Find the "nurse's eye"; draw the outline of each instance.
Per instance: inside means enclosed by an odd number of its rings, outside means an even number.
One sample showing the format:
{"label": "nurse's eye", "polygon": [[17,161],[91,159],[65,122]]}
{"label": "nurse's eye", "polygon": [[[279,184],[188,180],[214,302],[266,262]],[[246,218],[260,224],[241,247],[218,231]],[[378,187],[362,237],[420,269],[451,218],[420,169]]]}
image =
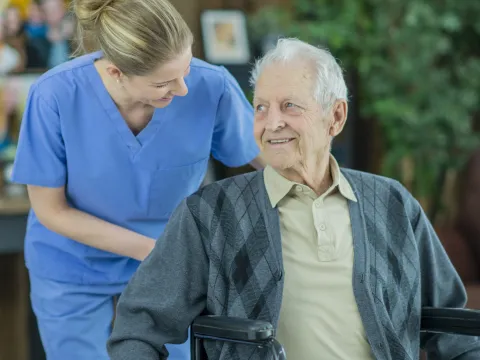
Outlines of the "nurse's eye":
{"label": "nurse's eye", "polygon": [[155,85],[156,88],[164,88],[169,85],[167,84],[169,83],[164,83],[166,84]]}

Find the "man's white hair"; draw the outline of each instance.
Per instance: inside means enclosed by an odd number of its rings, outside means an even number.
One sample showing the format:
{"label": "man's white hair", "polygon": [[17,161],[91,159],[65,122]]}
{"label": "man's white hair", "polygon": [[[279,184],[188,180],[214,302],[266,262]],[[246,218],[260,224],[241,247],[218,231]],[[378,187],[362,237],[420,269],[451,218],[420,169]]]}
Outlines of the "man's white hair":
{"label": "man's white hair", "polygon": [[251,87],[255,86],[262,71],[268,66],[274,63],[290,63],[301,60],[310,60],[315,66],[317,81],[314,97],[322,107],[324,111],[328,111],[336,101],[342,99],[347,100],[347,89],[342,70],[336,60],[328,50],[315,47],[298,39],[292,38],[283,38],[279,39],[275,47],[269,51],[261,58],[257,60],[252,71],[250,81]]}

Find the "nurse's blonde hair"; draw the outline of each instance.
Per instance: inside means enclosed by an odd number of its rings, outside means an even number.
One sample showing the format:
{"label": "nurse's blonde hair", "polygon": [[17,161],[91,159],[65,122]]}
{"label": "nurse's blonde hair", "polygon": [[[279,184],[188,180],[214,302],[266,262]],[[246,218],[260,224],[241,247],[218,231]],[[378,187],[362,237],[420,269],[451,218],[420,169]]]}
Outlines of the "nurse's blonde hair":
{"label": "nurse's blonde hair", "polygon": [[191,31],[184,20],[171,3],[165,0],[72,0],[72,8],[77,20],[77,49],[73,55],[79,55],[95,51],[101,50],[106,58],[114,64],[126,75],[134,75],[141,76],[149,74],[162,64],[172,60],[187,50],[193,44],[193,36]]}

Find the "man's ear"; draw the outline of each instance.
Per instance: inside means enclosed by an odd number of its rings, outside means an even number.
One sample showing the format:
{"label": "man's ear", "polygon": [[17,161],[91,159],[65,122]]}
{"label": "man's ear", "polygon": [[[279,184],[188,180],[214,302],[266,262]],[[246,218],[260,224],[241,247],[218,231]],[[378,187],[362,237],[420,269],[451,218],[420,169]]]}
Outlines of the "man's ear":
{"label": "man's ear", "polygon": [[329,131],[329,135],[334,137],[340,134],[343,129],[346,122],[347,117],[348,113],[348,103],[344,100],[337,100],[332,107],[331,112],[332,120]]}

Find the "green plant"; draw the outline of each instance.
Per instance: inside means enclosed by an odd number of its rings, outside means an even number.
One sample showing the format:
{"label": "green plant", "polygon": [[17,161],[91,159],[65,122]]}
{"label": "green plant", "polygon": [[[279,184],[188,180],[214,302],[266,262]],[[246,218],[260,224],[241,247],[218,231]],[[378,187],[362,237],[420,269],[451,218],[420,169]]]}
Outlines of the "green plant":
{"label": "green plant", "polygon": [[[344,68],[355,73],[358,80],[355,95],[358,99],[361,116],[378,122],[381,128],[385,145],[382,174],[402,180],[433,214],[439,208],[428,204],[437,204],[447,171],[461,168],[473,148],[480,144],[479,135],[472,130],[473,117],[480,112],[480,30],[480,1],[434,0],[427,2],[418,0],[296,0],[288,11],[279,9],[283,35],[299,38],[313,44],[327,46],[341,62]],[[259,13],[252,16],[258,24],[265,14]],[[411,183],[405,168],[406,163],[413,173]]]}
{"label": "green plant", "polygon": [[290,25],[291,18],[289,14],[285,9],[272,5],[268,5],[260,8],[253,16],[249,16],[248,21],[248,29],[250,40],[257,45],[261,44],[262,40],[265,35],[273,34],[278,35],[284,32]]}

